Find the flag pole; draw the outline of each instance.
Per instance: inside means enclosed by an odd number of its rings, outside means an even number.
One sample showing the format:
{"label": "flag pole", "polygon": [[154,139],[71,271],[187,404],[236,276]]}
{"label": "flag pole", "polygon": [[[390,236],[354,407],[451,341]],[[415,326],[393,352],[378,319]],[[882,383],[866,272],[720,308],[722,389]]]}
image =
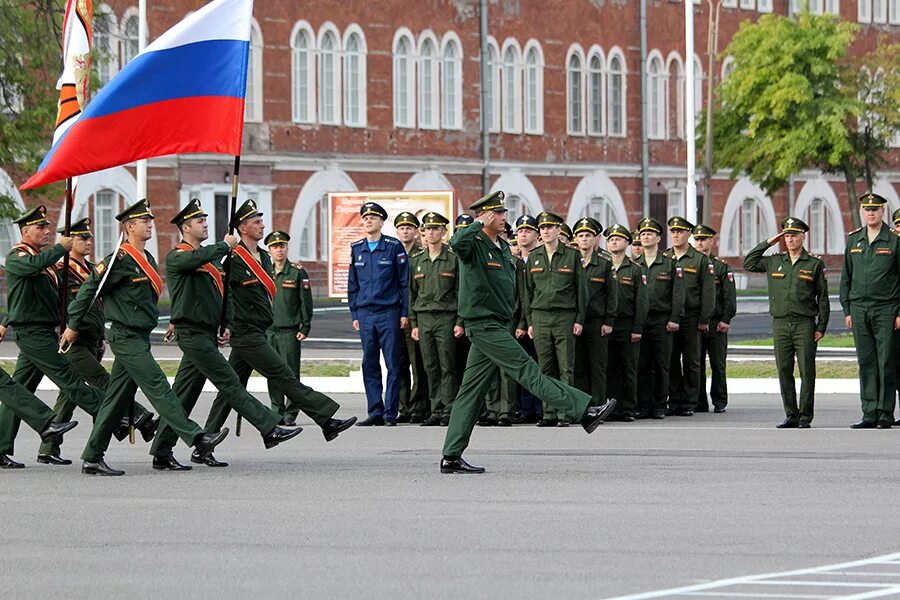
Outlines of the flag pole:
{"label": "flag pole", "polygon": [[[223,335],[227,327],[227,309],[229,297],[230,283],[232,267],[232,256],[230,251],[224,263],[224,282],[222,308],[221,308],[219,328],[219,336]],[[237,207],[237,200],[240,165],[240,155],[234,156],[234,164],[232,178],[232,189],[228,228],[231,235],[235,234],[235,218]],[[238,413],[235,430],[235,434],[239,437],[241,433],[242,417]]]}
{"label": "flag pole", "polygon": [[[59,291],[60,334],[65,331],[67,320],[67,313],[69,278],[70,252],[66,251],[63,260],[63,269],[62,280]],[[65,201],[64,224],[64,237],[70,236],[71,222],[71,215],[73,204],[73,186],[72,178],[67,178],[65,186]]]}

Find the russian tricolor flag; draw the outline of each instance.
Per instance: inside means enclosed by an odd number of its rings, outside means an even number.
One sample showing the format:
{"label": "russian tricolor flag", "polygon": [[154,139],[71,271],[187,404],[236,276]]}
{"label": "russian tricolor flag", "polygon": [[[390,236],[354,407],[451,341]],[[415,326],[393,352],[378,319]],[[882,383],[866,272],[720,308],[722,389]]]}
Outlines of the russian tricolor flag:
{"label": "russian tricolor flag", "polygon": [[125,67],[91,100],[77,120],[53,145],[36,173],[20,189],[27,189],[152,157],[184,153],[209,152],[240,156],[253,0],[214,0],[159,37]]}

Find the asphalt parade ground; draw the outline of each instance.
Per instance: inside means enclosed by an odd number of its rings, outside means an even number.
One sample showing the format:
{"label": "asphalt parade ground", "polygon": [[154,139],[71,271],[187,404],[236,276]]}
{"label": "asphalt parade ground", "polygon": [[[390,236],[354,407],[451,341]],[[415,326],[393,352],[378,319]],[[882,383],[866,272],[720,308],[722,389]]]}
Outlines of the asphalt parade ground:
{"label": "asphalt parade ground", "polygon": [[[232,465],[222,470],[199,466],[187,473],[153,472],[146,444],[113,443],[106,460],[128,473],[119,479],[82,476],[77,458],[89,432],[89,420],[79,413],[81,424],[67,437],[62,454],[76,462],[68,468],[36,464],[38,436],[23,426],[15,457],[28,465],[24,470],[0,472],[0,541],[4,550],[0,571],[0,589],[5,599],[46,598],[600,598],[621,597],[860,598],[900,596],[900,557],[882,557],[900,550],[900,528],[896,525],[900,430],[849,430],[860,413],[854,396],[822,395],[811,430],[775,430],[783,415],[778,396],[736,395],[726,414],[604,425],[591,437],[578,428],[476,428],[466,458],[488,469],[485,475],[440,475],[437,469],[444,429],[414,426],[354,428],[327,445],[316,427],[303,418],[304,433],[271,451],[245,421],[241,438],[231,435],[215,454]],[[337,396],[343,416],[365,414],[362,394]],[[205,393],[194,412],[202,424],[213,395]],[[175,455],[186,463],[190,452],[180,444]],[[841,564],[875,558],[875,563],[846,567]],[[56,394],[40,392],[42,400],[52,403]],[[772,574],[813,568],[790,576]]]}

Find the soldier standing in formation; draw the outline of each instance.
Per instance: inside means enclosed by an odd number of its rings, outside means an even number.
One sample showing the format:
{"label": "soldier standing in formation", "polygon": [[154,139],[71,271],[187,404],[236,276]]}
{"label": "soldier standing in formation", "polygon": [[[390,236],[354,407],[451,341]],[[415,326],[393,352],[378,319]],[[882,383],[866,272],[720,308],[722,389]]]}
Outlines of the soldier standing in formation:
{"label": "soldier standing in formation", "polygon": [[[736,315],[736,290],[733,272],[729,265],[712,254],[713,240],[717,233],[713,228],[700,224],[692,230],[697,250],[708,257],[713,267],[713,274],[715,285],[715,307],[709,321],[709,329],[701,335],[700,377],[696,412],[709,412],[709,397],[711,397],[714,413],[724,413],[728,402],[727,383],[727,357],[728,335],[731,319]],[[708,398],[706,387],[706,372],[705,363],[708,354],[711,370],[711,384]]]}
{"label": "soldier standing in formation", "polygon": [[[411,337],[411,326],[408,325],[403,331],[404,349],[401,353],[399,404],[398,423],[422,423],[429,407],[427,372],[425,368],[420,344]],[[409,212],[401,212],[394,219],[397,238],[401,243],[409,260],[423,251],[425,245],[421,243],[420,221],[416,214]]]}
{"label": "soldier standing in formation", "polygon": [[[824,262],[807,252],[803,246],[804,237],[809,228],[807,224],[795,217],[788,217],[781,222],[781,233],[757,245],[744,258],[744,268],[751,272],[767,273],[770,314],[773,318],[773,333],[776,365],[779,375],[780,386],[786,418],[777,428],[809,428],[814,416],[814,405],[816,366],[815,362],[817,343],[825,335],[830,314],[830,304]],[[800,403],[798,407],[794,376],[795,355],[801,379]],[[764,257],[764,252],[783,239],[788,250]]]}
{"label": "soldier standing in formation", "polygon": [[[526,270],[528,257],[533,250],[537,248],[540,240],[537,219],[530,215],[525,214],[517,218],[515,222],[515,234],[519,249],[519,257],[516,263],[516,305],[513,316],[516,323],[514,334],[516,339],[530,357],[537,361],[537,354],[533,339],[528,335],[527,310]],[[531,392],[519,386],[518,411],[511,420],[516,424],[533,424],[539,422],[543,415],[543,408],[541,402]]]}
{"label": "soldier standing in formation", "polygon": [[894,376],[897,358],[893,356],[894,337],[900,328],[900,239],[884,221],[886,199],[874,193],[868,193],[859,198],[865,226],[851,233],[848,239],[840,285],[840,299],[847,327],[853,330],[860,375],[862,418],[851,426],[855,429],[877,428],[890,428],[894,421],[893,417],[895,390]]}
{"label": "soldier standing in formation", "polygon": [[640,235],[640,231],[636,229],[631,232],[631,255],[632,259],[636,260],[640,258],[643,251],[641,243]]}

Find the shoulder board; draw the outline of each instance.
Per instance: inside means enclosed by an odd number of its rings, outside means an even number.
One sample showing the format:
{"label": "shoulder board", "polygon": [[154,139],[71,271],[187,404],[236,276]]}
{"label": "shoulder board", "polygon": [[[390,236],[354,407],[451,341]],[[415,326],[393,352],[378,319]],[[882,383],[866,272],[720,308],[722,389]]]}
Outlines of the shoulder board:
{"label": "shoulder board", "polygon": [[455,252],[453,249],[450,245],[445,243],[444,245],[443,243],[443,248],[450,253],[455,254]]}
{"label": "shoulder board", "polygon": [[363,238],[351,243],[351,246],[356,246],[364,244],[366,242],[365,238]]}
{"label": "shoulder board", "polygon": [[863,227],[861,227],[859,228],[854,230],[850,232],[849,232],[848,236],[858,233],[858,232],[862,231]]}
{"label": "shoulder board", "polygon": [[663,256],[671,258],[672,256],[672,249],[666,249],[662,254]]}
{"label": "shoulder board", "polygon": [[410,252],[409,256],[410,258],[414,258],[424,254],[425,250],[421,248],[417,248]]}
{"label": "shoulder board", "polygon": [[123,250],[120,250],[117,255],[116,258],[117,260],[121,260],[128,256],[129,256],[127,252]]}
{"label": "shoulder board", "polygon": [[600,248],[598,254],[603,258],[611,262],[612,260],[612,256],[611,254],[608,250]]}

